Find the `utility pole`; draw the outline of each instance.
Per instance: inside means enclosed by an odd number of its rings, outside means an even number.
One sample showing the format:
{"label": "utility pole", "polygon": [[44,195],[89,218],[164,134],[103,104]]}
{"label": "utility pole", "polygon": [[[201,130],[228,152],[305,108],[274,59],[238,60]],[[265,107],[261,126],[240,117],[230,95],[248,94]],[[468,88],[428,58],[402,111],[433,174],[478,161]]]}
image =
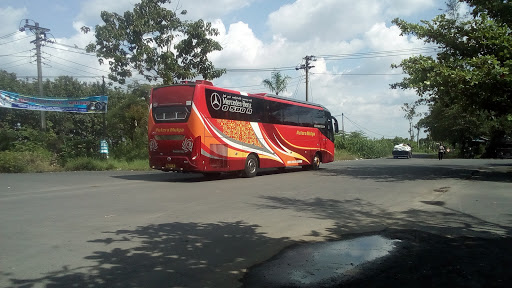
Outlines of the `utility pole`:
{"label": "utility pole", "polygon": [[342,113],[342,132],[343,138],[345,136],[344,123],[344,113]]}
{"label": "utility pole", "polygon": [[[29,19],[25,19],[25,25],[18,29],[23,32],[27,29],[34,33],[37,38],[30,42],[36,45],[37,70],[38,74],[39,96],[42,97],[44,96],[42,77],[41,56],[41,50],[42,42],[52,42],[47,38],[46,33],[51,30],[47,28],[40,27],[38,22],[34,22],[34,26],[29,24]],[[46,130],[46,122],[45,111],[41,110],[41,128],[43,131]]]}
{"label": "utility pole", "polygon": [[300,65],[300,66],[295,68],[295,70],[304,69],[306,74],[306,101],[310,100],[309,99],[308,95],[309,91],[309,69],[310,69],[316,66],[310,66],[310,61],[316,61],[315,56],[311,55],[309,56],[305,56],[303,59],[305,60],[305,64]]}
{"label": "utility pole", "polygon": [[[106,113],[103,113],[103,119],[102,117],[103,127],[103,139],[106,140],[107,133],[106,132]],[[105,76],[102,76],[102,96],[103,96],[107,95],[105,93]]]}

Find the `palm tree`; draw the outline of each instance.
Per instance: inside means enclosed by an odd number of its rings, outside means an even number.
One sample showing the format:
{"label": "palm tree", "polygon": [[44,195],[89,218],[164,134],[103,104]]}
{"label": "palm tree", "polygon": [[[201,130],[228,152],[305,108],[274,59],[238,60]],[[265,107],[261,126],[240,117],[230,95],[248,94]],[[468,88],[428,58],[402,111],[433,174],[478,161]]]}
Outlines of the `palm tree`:
{"label": "palm tree", "polygon": [[271,79],[267,79],[263,80],[262,84],[266,87],[272,92],[274,92],[278,96],[280,92],[285,91],[286,91],[286,87],[288,83],[288,80],[292,78],[289,76],[282,76],[280,72],[272,72],[271,77]]}

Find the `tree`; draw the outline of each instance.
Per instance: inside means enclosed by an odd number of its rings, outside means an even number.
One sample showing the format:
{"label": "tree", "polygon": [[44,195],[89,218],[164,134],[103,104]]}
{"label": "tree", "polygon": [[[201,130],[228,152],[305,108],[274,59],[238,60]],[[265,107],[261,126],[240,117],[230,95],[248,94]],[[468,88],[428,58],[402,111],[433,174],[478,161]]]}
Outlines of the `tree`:
{"label": "tree", "polygon": [[[226,71],[222,69],[216,69],[208,58],[209,53],[222,50],[221,45],[210,37],[218,35],[218,31],[209,23],[202,20],[192,21],[182,21],[175,12],[164,8],[163,4],[170,4],[172,0],[143,0],[131,11],[127,11],[122,15],[105,11],[101,11],[101,17],[105,25],[95,25],[95,32],[96,42],[89,44],[86,48],[87,52],[96,52],[100,64],[109,64],[110,70],[109,79],[124,84],[126,79],[132,76],[133,69],[150,81],[156,81],[161,78],[164,84],[171,84],[179,80],[191,79],[200,75],[205,79],[209,80],[220,77]],[[91,28],[83,26],[82,31],[87,34]],[[187,10],[183,10],[180,15],[185,15]]]}
{"label": "tree", "polygon": [[[492,134],[492,130],[502,130],[509,126],[507,121],[512,113],[512,36],[510,24],[512,3],[496,0],[490,1],[468,0],[466,1],[472,8],[472,18],[459,18],[442,14],[429,21],[422,21],[418,25],[399,19],[392,20],[401,30],[403,35],[413,35],[429,44],[437,46],[439,50],[437,57],[418,55],[404,60],[398,65],[392,65],[393,68],[401,68],[408,76],[401,81],[390,86],[394,89],[414,89],[419,97],[415,104],[430,104],[430,113],[443,114],[453,123],[458,123],[457,119],[470,117],[471,121],[465,120],[464,124],[457,127],[469,127],[474,124],[477,126],[488,127],[487,134]],[[423,125],[433,125],[433,121],[423,121]],[[475,133],[481,133],[481,130],[470,129]],[[450,109],[455,113],[448,113]]]}
{"label": "tree", "polygon": [[271,77],[271,79],[266,79],[262,82],[264,86],[268,88],[271,92],[274,92],[277,96],[281,92],[286,91],[286,89],[289,79],[292,79],[288,76],[282,76],[280,72],[272,72]]}
{"label": "tree", "polygon": [[457,144],[463,146],[471,141],[476,136],[480,136],[487,133],[489,130],[492,122],[486,120],[487,115],[469,113],[459,106],[455,105],[448,107],[438,104],[430,105],[430,113],[418,122],[418,126],[426,129],[426,131],[432,139],[449,143],[453,146]]}
{"label": "tree", "polygon": [[409,124],[409,129],[410,141],[414,141],[414,136],[415,138],[414,132],[413,121],[414,117],[420,116],[419,115],[416,111],[416,106],[415,104],[403,103],[405,104],[401,107],[404,112],[406,112],[407,113],[403,116],[408,120]]}
{"label": "tree", "polygon": [[509,0],[506,1],[502,0],[462,0],[467,3],[474,8],[472,14],[476,17],[484,13],[489,15],[493,19],[497,21],[505,24],[510,28],[512,25],[512,6]]}
{"label": "tree", "polygon": [[396,19],[392,21],[399,26],[403,34],[412,34],[428,43],[433,43],[441,49],[436,58],[429,56],[416,56],[403,60],[400,65],[394,65],[395,69],[400,66],[409,77],[404,78],[401,82],[392,84],[392,88],[415,89],[421,101],[430,102],[457,103],[472,111],[483,110],[490,111],[492,116],[501,116],[512,113],[512,38],[509,34],[509,28],[498,24],[484,14],[480,17],[459,23],[442,15],[438,16],[431,22],[422,21],[424,25],[408,23],[402,20]]}

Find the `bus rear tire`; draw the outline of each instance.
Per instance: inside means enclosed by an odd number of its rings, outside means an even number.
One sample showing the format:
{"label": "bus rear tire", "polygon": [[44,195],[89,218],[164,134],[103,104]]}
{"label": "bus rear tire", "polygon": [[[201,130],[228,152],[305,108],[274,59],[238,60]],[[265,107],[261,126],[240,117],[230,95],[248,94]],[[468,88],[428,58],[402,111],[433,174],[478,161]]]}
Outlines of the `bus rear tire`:
{"label": "bus rear tire", "polygon": [[247,158],[245,164],[244,175],[246,178],[250,178],[255,177],[258,171],[258,160],[256,156],[252,154],[249,154]]}

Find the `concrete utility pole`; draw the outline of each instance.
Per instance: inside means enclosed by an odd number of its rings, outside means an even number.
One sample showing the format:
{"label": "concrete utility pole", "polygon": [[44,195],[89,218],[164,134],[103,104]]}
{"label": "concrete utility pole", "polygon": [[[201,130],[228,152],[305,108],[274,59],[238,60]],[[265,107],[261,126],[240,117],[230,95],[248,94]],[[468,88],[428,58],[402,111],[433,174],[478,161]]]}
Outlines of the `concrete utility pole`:
{"label": "concrete utility pole", "polygon": [[[41,50],[42,42],[52,42],[47,39],[46,33],[51,29],[40,27],[38,22],[34,22],[34,26],[29,24],[29,19],[25,19],[25,25],[18,29],[23,32],[27,29],[34,33],[37,38],[30,42],[36,44],[36,50],[37,68],[38,74],[39,96],[42,97],[44,96],[42,77],[41,56]],[[41,129],[46,131],[46,124],[45,111],[41,111]]]}
{"label": "concrete utility pole", "polygon": [[309,72],[309,69],[314,67],[316,66],[310,66],[310,61],[316,61],[315,56],[311,55],[310,56],[306,56],[302,59],[305,59],[305,64],[303,64],[300,66],[295,68],[296,70],[303,69],[305,70],[306,76],[306,101],[310,100],[309,99],[308,95],[309,91],[309,80],[308,76]]}
{"label": "concrete utility pole", "polygon": [[344,123],[344,113],[342,113],[342,132],[343,136],[345,136]]}

